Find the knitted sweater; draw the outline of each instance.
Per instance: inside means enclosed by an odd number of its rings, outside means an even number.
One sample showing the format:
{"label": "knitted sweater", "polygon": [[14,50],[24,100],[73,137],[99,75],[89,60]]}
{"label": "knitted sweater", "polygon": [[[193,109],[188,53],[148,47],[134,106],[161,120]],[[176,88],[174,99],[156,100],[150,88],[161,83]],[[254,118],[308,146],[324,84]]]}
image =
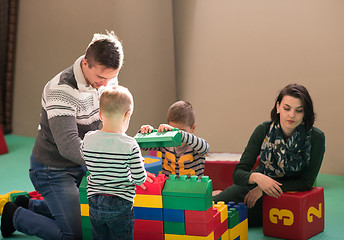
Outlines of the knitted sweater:
{"label": "knitted sweater", "polygon": [[[303,191],[311,189],[317,176],[321,166],[325,150],[325,136],[323,132],[316,127],[312,127],[311,146],[311,154],[310,158],[309,165],[301,171],[290,177],[275,178],[278,182],[283,183],[281,187],[283,191]],[[271,122],[264,122],[257,127],[254,131],[249,140],[244,152],[241,157],[240,161],[237,165],[233,174],[233,179],[235,184],[244,186],[248,186],[248,180],[250,176],[254,171],[258,171],[258,169],[253,171],[252,168],[256,162],[257,157],[260,153],[262,143],[269,130]]]}
{"label": "knitted sweater", "polygon": [[[88,86],[81,69],[81,62],[84,56],[80,56],[73,65],[56,75],[53,79],[48,82],[44,88],[42,96],[42,109],[38,133],[33,149],[33,154],[38,161],[43,164],[48,166],[61,168],[86,165],[80,153],[80,148],[81,142],[86,132],[98,129],[100,123],[99,112],[99,97],[97,89],[93,88],[92,86]],[[108,81],[111,84],[117,84],[117,78]]]}

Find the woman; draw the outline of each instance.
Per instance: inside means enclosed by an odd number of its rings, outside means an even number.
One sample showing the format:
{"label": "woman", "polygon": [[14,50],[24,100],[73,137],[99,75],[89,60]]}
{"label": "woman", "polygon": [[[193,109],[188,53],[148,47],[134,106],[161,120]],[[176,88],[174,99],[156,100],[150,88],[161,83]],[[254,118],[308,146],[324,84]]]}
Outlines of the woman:
{"label": "woman", "polygon": [[[249,209],[248,214],[249,226],[262,226],[262,198],[263,194],[278,198],[283,192],[290,191],[305,191],[311,189],[318,174],[322,162],[325,149],[325,137],[323,132],[317,128],[313,126],[315,117],[311,98],[307,90],[304,86],[297,84],[290,84],[280,91],[274,106],[271,112],[271,121],[263,123],[257,127],[251,136],[239,163],[236,167],[233,176],[234,184],[213,198],[215,202],[220,201],[225,201],[244,202]],[[252,169],[259,155],[259,165],[256,169]]]}

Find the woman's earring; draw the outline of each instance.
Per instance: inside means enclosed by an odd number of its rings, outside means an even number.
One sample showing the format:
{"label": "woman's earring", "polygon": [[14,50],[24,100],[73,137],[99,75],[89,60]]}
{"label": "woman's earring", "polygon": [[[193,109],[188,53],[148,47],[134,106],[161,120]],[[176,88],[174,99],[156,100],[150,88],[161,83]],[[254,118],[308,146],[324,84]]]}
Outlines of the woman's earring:
{"label": "woman's earring", "polygon": [[279,111],[276,109],[277,114],[279,114]]}

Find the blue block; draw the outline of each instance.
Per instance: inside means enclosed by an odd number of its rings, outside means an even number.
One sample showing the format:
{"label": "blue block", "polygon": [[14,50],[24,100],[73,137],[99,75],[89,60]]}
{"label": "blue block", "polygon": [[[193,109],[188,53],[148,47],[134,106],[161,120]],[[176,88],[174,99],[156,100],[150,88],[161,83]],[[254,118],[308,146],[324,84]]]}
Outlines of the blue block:
{"label": "blue block", "polygon": [[163,209],[161,208],[155,208],[137,207],[133,207],[134,211],[135,219],[148,220],[164,221],[163,220]]}
{"label": "blue block", "polygon": [[162,171],[162,159],[158,157],[150,156],[144,156],[144,158],[148,160],[145,162],[144,166],[146,170],[147,171],[156,175],[157,177]]}
{"label": "blue block", "polygon": [[239,212],[239,219],[240,223],[246,219],[248,218],[248,211],[247,206],[243,205],[245,204],[241,202],[242,203],[239,203],[233,207]]}
{"label": "blue block", "polygon": [[168,209],[164,208],[163,211],[164,221],[173,222],[185,222],[185,217],[184,210],[176,209]]}

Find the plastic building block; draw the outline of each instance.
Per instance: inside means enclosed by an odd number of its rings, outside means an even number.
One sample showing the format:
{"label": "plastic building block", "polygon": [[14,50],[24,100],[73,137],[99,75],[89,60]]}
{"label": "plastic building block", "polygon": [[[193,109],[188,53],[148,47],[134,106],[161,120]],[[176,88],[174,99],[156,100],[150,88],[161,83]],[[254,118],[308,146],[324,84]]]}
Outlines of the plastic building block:
{"label": "plastic building block", "polygon": [[81,216],[82,230],[83,236],[83,240],[92,240],[93,238],[92,230],[91,227],[90,218],[87,216]]}
{"label": "plastic building block", "polygon": [[150,148],[169,147],[173,147],[180,146],[181,144],[181,134],[177,128],[175,128],[170,131],[158,132],[157,133],[157,129],[155,129],[150,133],[143,134],[141,133],[137,133],[134,137],[138,143],[141,148]]}
{"label": "plastic building block", "polygon": [[134,234],[134,240],[164,240],[164,233],[148,232],[135,231]]}
{"label": "plastic building block", "polygon": [[238,224],[234,227],[231,229],[229,229],[229,239],[232,240],[237,239],[244,240],[248,240],[248,219],[245,219],[244,221]]}
{"label": "plastic building block", "polygon": [[170,234],[185,235],[186,233],[186,226],[184,222],[174,222],[164,221],[164,233],[166,234]]}
{"label": "plastic building block", "polygon": [[135,219],[134,230],[134,231],[145,232],[149,232],[164,233],[164,223],[163,221],[145,220],[139,219]]}
{"label": "plastic building block", "polygon": [[211,206],[208,210],[204,211],[197,211],[189,210],[185,210],[185,222],[196,222],[205,223],[210,221],[213,216],[213,206]]}
{"label": "plastic building block", "polygon": [[165,240],[217,240],[215,239],[214,238],[214,231],[207,236],[206,237],[202,236],[195,236],[183,235],[169,234],[165,234]]}
{"label": "plastic building block", "polygon": [[0,155],[3,154],[8,153],[8,149],[4,136],[3,132],[0,126]]}
{"label": "plastic building block", "polygon": [[89,216],[89,205],[87,204],[80,204],[81,214],[81,216]]}
{"label": "plastic building block", "polygon": [[80,203],[84,204],[88,204],[87,191],[87,187],[88,181],[87,183],[87,178],[85,175],[82,179],[82,180],[79,186],[80,202]]}
{"label": "plastic building block", "polygon": [[35,200],[44,200],[43,196],[36,191],[33,191],[28,193],[30,198],[30,199]]}
{"label": "plastic building block", "polygon": [[248,218],[248,211],[247,206],[244,205],[244,203],[239,203],[233,207],[239,212],[239,222],[241,222]]}
{"label": "plastic building block", "polygon": [[174,209],[194,210],[199,211],[205,211],[212,206],[212,181],[206,176],[201,177],[199,180],[197,176],[192,176],[189,178],[185,175],[180,176],[178,179],[176,175],[170,175],[168,180],[166,180],[165,186],[162,193],[163,197],[163,204],[165,208]]}
{"label": "plastic building block", "polygon": [[166,180],[167,178],[164,174],[160,174],[156,177],[154,177],[152,178],[153,182],[151,183],[150,183],[146,181],[143,185],[147,188],[145,190],[138,186],[136,188],[135,192],[136,194],[153,195],[162,195],[162,191]]}
{"label": "plastic building block", "polygon": [[164,208],[163,211],[164,217],[164,221],[177,222],[185,222],[185,212],[184,210],[174,209],[170,209]]}
{"label": "plastic building block", "polygon": [[148,156],[144,156],[145,159],[144,164],[145,170],[156,175],[159,175],[162,171],[162,158],[158,157]]}
{"label": "plastic building block", "polygon": [[235,208],[229,208],[228,211],[228,229],[232,229],[234,227],[239,224],[240,220],[239,213]]}
{"label": "plastic building block", "polygon": [[10,201],[13,202],[14,202],[17,197],[21,195],[23,195],[29,197],[29,194],[26,192],[18,192],[14,193],[11,193],[10,196]]}
{"label": "plastic building block", "polygon": [[154,156],[160,158],[162,158],[162,152],[160,151],[154,150],[150,150],[149,152],[149,156]]}
{"label": "plastic building block", "polygon": [[140,194],[136,194],[135,198],[134,196],[134,201],[133,206],[136,207],[140,207],[157,208],[162,208],[163,204],[162,197],[161,195],[150,195]]}
{"label": "plastic building block", "polygon": [[163,215],[163,209],[161,208],[156,208],[138,207],[133,207],[134,211],[135,219],[150,220],[162,221],[164,220]]}
{"label": "plastic building block", "polygon": [[185,222],[185,231],[186,235],[195,236],[207,236],[212,232],[214,231],[217,226],[217,225],[221,224],[221,215],[219,211],[218,212],[216,208],[213,208],[213,216],[210,221],[205,223],[197,222]]}
{"label": "plastic building block", "polygon": [[221,238],[221,237],[224,233],[228,231],[228,217],[225,221],[220,224],[219,223],[216,227],[215,225],[214,235],[214,239],[218,239]]}
{"label": "plastic building block", "polygon": [[324,192],[322,187],[315,187],[310,190],[302,192],[286,192],[278,198],[270,197],[266,195],[263,196],[263,233],[268,236],[287,239],[308,239],[321,232],[324,230]]}
{"label": "plastic building block", "polygon": [[3,194],[5,195],[0,195],[0,215],[2,215],[4,205],[8,202],[10,201],[9,195],[7,194]]}
{"label": "plastic building block", "polygon": [[221,223],[223,223],[227,218],[228,220],[228,209],[226,204],[222,201],[220,201],[213,205],[220,213],[221,215]]}
{"label": "plastic building block", "polygon": [[221,240],[229,240],[229,230],[227,229],[222,235],[220,239]]}

